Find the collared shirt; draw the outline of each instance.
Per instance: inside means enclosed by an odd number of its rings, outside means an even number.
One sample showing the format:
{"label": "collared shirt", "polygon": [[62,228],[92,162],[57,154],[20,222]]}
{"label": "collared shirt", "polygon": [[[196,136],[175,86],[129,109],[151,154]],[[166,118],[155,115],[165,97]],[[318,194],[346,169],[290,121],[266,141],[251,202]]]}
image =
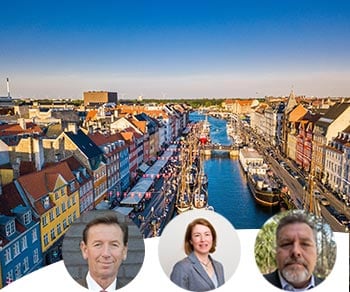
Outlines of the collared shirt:
{"label": "collared shirt", "polygon": [[279,270],[278,272],[279,277],[282,287],[282,289],[288,291],[305,291],[311,289],[315,287],[315,280],[313,274],[311,277],[309,284],[304,288],[296,288],[294,287],[284,279]]}
{"label": "collared shirt", "polygon": [[87,286],[88,284],[88,289],[96,292],[100,292],[102,290],[109,292],[112,292],[116,291],[116,287],[117,279],[116,279],[105,289],[104,289],[91,277],[90,272],[88,272],[86,278]]}

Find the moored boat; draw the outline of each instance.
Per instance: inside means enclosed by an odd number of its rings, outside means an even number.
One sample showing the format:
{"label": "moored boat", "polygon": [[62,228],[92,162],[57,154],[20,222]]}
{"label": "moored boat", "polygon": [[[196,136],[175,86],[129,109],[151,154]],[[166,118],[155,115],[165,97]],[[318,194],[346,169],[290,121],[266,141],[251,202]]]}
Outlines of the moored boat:
{"label": "moored boat", "polygon": [[274,185],[274,181],[266,175],[254,173],[247,173],[247,180],[248,186],[253,196],[257,203],[264,206],[271,207],[279,206],[280,200],[280,191],[277,185]]}
{"label": "moored boat", "polygon": [[251,167],[262,165],[264,163],[264,159],[262,155],[257,152],[258,151],[253,148],[249,148],[245,147],[239,150],[239,160],[244,172],[248,173],[248,168]]}

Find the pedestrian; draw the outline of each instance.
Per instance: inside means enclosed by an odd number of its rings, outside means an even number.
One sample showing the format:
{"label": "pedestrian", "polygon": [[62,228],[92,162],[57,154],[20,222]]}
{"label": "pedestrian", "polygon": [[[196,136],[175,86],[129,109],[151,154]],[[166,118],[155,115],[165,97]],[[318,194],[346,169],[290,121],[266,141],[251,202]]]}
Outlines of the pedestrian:
{"label": "pedestrian", "polygon": [[217,236],[216,232],[212,224],[207,219],[201,218],[197,218],[188,225],[185,233],[184,248],[187,257],[181,260],[174,265],[170,277],[173,282],[182,288],[192,291],[208,291],[216,288],[224,284],[224,269],[222,264],[212,258],[211,253],[215,252],[216,248]]}
{"label": "pedestrian", "polygon": [[317,232],[313,222],[309,218],[305,212],[291,212],[281,219],[278,224],[276,231],[276,257],[277,269],[271,273],[263,275],[273,285],[284,290],[293,291],[305,291],[315,287],[324,280],[314,275],[317,259]]}

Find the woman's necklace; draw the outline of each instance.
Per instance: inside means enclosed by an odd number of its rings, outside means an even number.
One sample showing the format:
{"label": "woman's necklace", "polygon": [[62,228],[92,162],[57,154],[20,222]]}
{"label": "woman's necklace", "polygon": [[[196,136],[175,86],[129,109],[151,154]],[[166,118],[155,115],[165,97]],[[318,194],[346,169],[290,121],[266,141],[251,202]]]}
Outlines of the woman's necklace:
{"label": "woman's necklace", "polygon": [[209,265],[211,262],[209,259],[207,263],[205,263],[199,260],[200,262],[205,268],[207,271],[209,269]]}

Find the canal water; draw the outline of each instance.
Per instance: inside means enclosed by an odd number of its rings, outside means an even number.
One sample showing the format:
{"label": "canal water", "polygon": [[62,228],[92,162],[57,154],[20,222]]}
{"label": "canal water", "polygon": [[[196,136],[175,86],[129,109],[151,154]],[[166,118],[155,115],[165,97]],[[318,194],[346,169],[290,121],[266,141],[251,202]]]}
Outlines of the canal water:
{"label": "canal water", "polygon": [[[265,222],[269,218],[277,212],[257,204],[249,191],[244,173],[240,165],[238,160],[223,156],[224,157],[212,157],[205,160],[204,168],[209,180],[209,205],[213,206],[216,212],[226,217],[236,229],[259,229]],[[211,127],[211,137],[212,143],[219,143],[223,145],[230,145],[231,141],[226,132],[226,121],[209,116],[207,117]],[[190,114],[190,121],[198,121],[206,119],[205,115],[194,112]]]}

